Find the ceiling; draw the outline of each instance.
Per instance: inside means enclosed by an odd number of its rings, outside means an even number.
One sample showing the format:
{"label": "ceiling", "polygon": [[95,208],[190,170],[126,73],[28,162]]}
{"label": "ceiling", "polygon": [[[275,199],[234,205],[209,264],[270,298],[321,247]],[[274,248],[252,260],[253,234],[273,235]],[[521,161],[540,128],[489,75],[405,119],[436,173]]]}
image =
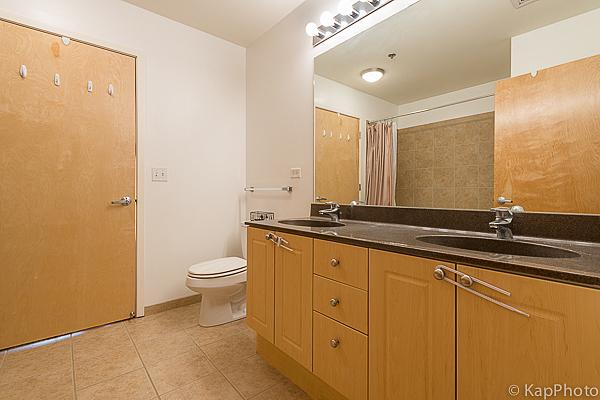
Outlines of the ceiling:
{"label": "ceiling", "polygon": [[173,0],[123,0],[127,2],[168,18],[198,29],[231,42],[247,47],[301,4],[304,0]]}
{"label": "ceiling", "polygon": [[[315,61],[315,73],[396,104],[402,104],[501,79],[510,76],[511,37],[600,7],[600,0],[539,0],[517,10],[512,5],[510,0],[422,0],[409,8],[393,16],[365,32],[321,55]],[[386,71],[385,76],[376,84],[368,84],[361,79],[360,72],[371,67],[380,67]],[[396,53],[397,57],[392,61],[386,56],[390,53]]]}

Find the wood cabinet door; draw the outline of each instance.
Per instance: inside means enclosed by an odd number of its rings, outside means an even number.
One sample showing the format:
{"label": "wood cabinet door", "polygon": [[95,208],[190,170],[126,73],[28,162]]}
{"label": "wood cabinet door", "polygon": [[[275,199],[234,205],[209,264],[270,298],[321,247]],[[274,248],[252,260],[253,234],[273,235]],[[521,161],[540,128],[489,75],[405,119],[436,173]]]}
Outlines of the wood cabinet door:
{"label": "wood cabinet door", "polygon": [[248,254],[247,279],[247,324],[260,335],[274,344],[274,264],[275,246],[273,242],[269,241],[266,237],[269,231],[253,228],[248,228],[247,248]]}
{"label": "wood cabinet door", "polygon": [[284,233],[276,233],[283,239],[281,247],[276,247],[275,254],[275,345],[284,352],[306,368],[312,371],[312,291],[313,239]]}
{"label": "wood cabinet door", "polygon": [[[460,271],[511,292],[511,297],[503,295],[475,283],[471,288],[529,314],[529,318],[457,288],[457,390],[458,400],[494,400],[506,398],[525,398],[527,385],[542,387],[564,384],[573,387],[598,386],[600,377],[600,291],[586,288],[469,267],[459,266]],[[565,398],[559,394],[556,398]]]}
{"label": "wood cabinet door", "polygon": [[375,400],[449,400],[455,398],[455,287],[447,282],[436,280],[433,275],[434,269],[441,264],[454,268],[452,264],[370,249],[369,287],[369,398]]}

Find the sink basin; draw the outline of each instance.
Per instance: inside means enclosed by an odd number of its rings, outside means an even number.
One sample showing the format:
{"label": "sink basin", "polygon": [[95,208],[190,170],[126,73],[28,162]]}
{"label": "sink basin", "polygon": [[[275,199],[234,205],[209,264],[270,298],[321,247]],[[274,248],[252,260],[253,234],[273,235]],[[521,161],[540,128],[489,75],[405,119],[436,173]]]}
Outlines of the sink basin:
{"label": "sink basin", "polygon": [[523,242],[508,240],[491,239],[486,238],[444,235],[435,235],[430,236],[423,236],[417,237],[417,240],[428,243],[448,247],[494,253],[521,256],[548,258],[573,258],[580,257],[580,254],[573,251],[550,246],[537,244],[529,242]]}
{"label": "sink basin", "polygon": [[338,222],[323,220],[313,220],[301,219],[293,220],[282,220],[278,222],[282,224],[298,226],[313,227],[342,227],[346,225]]}

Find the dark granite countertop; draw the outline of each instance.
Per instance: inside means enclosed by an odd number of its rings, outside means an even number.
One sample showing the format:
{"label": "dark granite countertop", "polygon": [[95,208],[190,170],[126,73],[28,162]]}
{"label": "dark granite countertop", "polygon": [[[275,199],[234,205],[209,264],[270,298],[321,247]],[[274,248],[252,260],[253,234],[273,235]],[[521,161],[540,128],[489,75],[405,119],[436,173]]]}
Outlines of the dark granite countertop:
{"label": "dark granite countertop", "polygon": [[[343,227],[329,228],[318,228],[287,225],[274,221],[258,221],[246,222],[249,226],[286,233],[296,234],[315,238],[399,253],[488,269],[596,288],[600,288],[600,244],[598,243],[536,238],[515,235],[515,240],[559,247],[577,252],[582,257],[572,258],[544,258],[499,254],[453,248],[421,242],[415,238],[425,235],[458,235],[489,238],[495,238],[495,234],[395,224],[368,222],[342,219]],[[314,217],[301,219],[323,219]]]}

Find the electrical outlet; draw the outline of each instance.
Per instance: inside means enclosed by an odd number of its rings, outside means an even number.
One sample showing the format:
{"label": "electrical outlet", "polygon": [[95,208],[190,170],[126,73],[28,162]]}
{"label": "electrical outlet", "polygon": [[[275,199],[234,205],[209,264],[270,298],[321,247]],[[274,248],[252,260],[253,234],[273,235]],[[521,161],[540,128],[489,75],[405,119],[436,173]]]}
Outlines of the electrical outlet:
{"label": "electrical outlet", "polygon": [[166,168],[152,168],[152,181],[157,182],[167,182],[168,180],[168,169]]}
{"label": "electrical outlet", "polygon": [[302,176],[301,172],[301,168],[291,168],[290,173],[290,177],[293,178],[301,178]]}

